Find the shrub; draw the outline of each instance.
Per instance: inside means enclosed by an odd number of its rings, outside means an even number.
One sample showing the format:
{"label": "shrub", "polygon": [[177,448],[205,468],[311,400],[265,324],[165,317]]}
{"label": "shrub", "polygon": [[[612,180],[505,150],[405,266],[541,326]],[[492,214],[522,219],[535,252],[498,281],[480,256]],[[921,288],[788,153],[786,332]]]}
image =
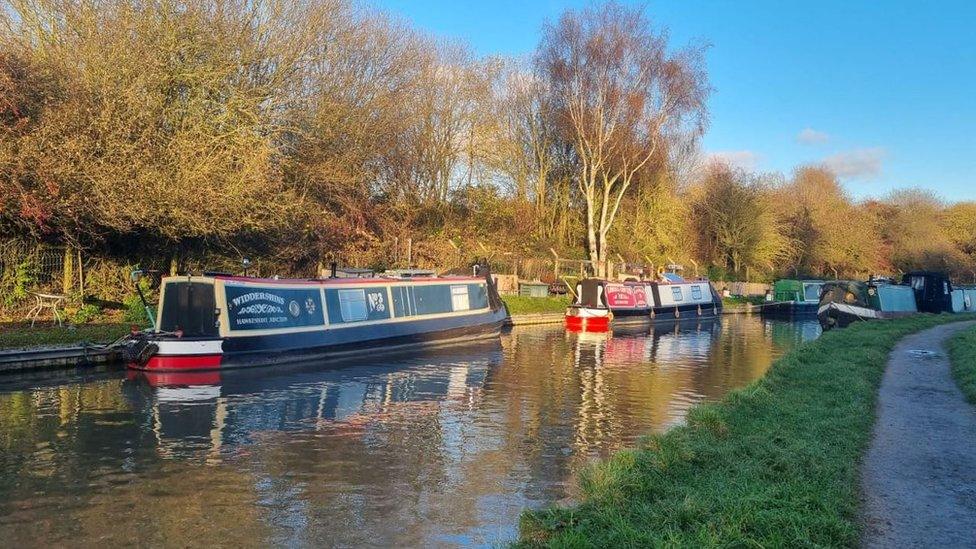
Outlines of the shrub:
{"label": "shrub", "polygon": [[75,311],[69,314],[69,321],[73,324],[85,324],[90,322],[101,316],[102,312],[101,308],[93,304],[85,304]]}

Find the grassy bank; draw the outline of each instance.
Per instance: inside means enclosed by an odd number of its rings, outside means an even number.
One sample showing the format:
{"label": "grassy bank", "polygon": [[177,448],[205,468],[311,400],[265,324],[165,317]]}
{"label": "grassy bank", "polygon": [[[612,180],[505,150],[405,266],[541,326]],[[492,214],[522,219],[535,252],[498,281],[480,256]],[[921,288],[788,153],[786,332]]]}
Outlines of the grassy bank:
{"label": "grassy bank", "polygon": [[513,295],[506,295],[501,297],[506,305],[510,315],[538,314],[545,313],[561,313],[565,312],[566,308],[570,303],[570,298],[565,296],[561,297],[554,297],[538,298]]}
{"label": "grassy bank", "polygon": [[857,463],[869,440],[877,393],[889,351],[903,335],[939,324],[972,316],[924,315],[892,321],[860,323],[844,330],[835,330],[779,359],[762,379],[730,394],[719,403],[697,406],[688,413],[688,425],[645,439],[635,449],[616,453],[610,460],[587,469],[581,479],[582,503],[571,508],[526,512],[520,524],[520,545],[585,546],[646,546],[669,545],[694,546],[854,546],[859,542]]}
{"label": "grassy bank", "polygon": [[12,324],[0,324],[0,350],[46,346],[75,344],[84,342],[95,343],[105,343],[110,342],[129,332],[131,324],[125,323],[88,324],[72,327],[56,327],[36,325],[33,329],[28,324],[18,323]]}
{"label": "grassy bank", "polygon": [[727,297],[722,297],[723,307],[733,307],[747,305],[762,305],[765,301],[764,296],[731,296]]}
{"label": "grassy bank", "polygon": [[976,405],[976,329],[967,330],[951,339],[948,346],[951,362],[952,375],[969,402]]}

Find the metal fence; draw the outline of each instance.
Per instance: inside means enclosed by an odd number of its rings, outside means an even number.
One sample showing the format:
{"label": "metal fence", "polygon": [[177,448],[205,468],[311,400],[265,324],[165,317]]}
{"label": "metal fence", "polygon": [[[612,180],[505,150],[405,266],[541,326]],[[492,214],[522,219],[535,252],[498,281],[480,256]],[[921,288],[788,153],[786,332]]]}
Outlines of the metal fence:
{"label": "metal fence", "polygon": [[[133,295],[133,287],[128,273],[137,268],[150,271],[150,286],[157,286],[162,275],[170,274],[174,269],[179,273],[208,271],[243,274],[245,270],[240,254],[216,250],[204,250],[180,257],[178,265],[165,256],[120,259],[100,257],[62,246],[52,246],[13,241],[0,243],[0,317],[15,318],[25,313],[34,303],[31,292],[63,295],[75,306],[92,299],[101,305],[120,304]],[[551,257],[523,257],[508,253],[493,253],[483,246],[476,250],[463,250],[451,241],[402,239],[355,257],[326,254],[318,264],[294,265],[283,259],[255,257],[248,262],[247,273],[251,276],[309,278],[325,275],[332,260],[343,266],[364,267],[368,265],[382,265],[386,268],[416,267],[455,272],[466,270],[478,251],[489,259],[494,273],[505,275],[515,281],[539,281],[549,283],[589,276],[593,271],[588,260]],[[761,295],[769,288],[766,284],[717,283],[718,290],[728,286],[733,294]],[[617,262],[609,265],[610,279],[632,277],[630,265]]]}
{"label": "metal fence", "polygon": [[13,311],[29,307],[33,302],[31,292],[65,295],[81,293],[84,280],[81,270],[81,257],[76,251],[66,247],[38,245],[30,245],[15,241],[0,243],[0,310]]}

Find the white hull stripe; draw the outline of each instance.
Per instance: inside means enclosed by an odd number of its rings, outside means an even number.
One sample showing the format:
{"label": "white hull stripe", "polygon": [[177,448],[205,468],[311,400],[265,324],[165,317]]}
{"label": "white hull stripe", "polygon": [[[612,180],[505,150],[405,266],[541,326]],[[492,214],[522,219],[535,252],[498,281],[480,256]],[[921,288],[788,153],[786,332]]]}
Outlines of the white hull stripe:
{"label": "white hull stripe", "polygon": [[187,340],[182,341],[178,340],[163,340],[155,342],[159,349],[157,355],[168,356],[197,355],[213,355],[222,354],[222,340],[201,340],[197,341]]}
{"label": "white hull stripe", "polygon": [[871,318],[878,319],[883,317],[881,315],[877,310],[841,303],[833,302],[820,306],[818,310],[818,314],[822,314],[828,310],[833,309],[862,318]]}
{"label": "white hull stripe", "polygon": [[582,318],[600,318],[609,316],[610,311],[607,309],[597,309],[582,307],[574,307],[569,310],[573,313],[567,316],[574,316]]}

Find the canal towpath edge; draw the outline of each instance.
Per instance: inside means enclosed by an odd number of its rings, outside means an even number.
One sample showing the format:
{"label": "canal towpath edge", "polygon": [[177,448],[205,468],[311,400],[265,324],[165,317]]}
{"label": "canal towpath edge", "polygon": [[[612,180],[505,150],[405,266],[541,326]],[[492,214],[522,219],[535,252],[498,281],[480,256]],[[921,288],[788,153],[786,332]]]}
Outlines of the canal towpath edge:
{"label": "canal towpath edge", "polygon": [[945,343],[953,335],[976,324],[971,321],[941,325],[907,336],[899,342],[890,354],[878,396],[876,420],[870,444],[862,465],[861,476],[863,527],[862,545],[866,547],[969,546],[976,540],[976,409],[967,402],[952,378]]}

